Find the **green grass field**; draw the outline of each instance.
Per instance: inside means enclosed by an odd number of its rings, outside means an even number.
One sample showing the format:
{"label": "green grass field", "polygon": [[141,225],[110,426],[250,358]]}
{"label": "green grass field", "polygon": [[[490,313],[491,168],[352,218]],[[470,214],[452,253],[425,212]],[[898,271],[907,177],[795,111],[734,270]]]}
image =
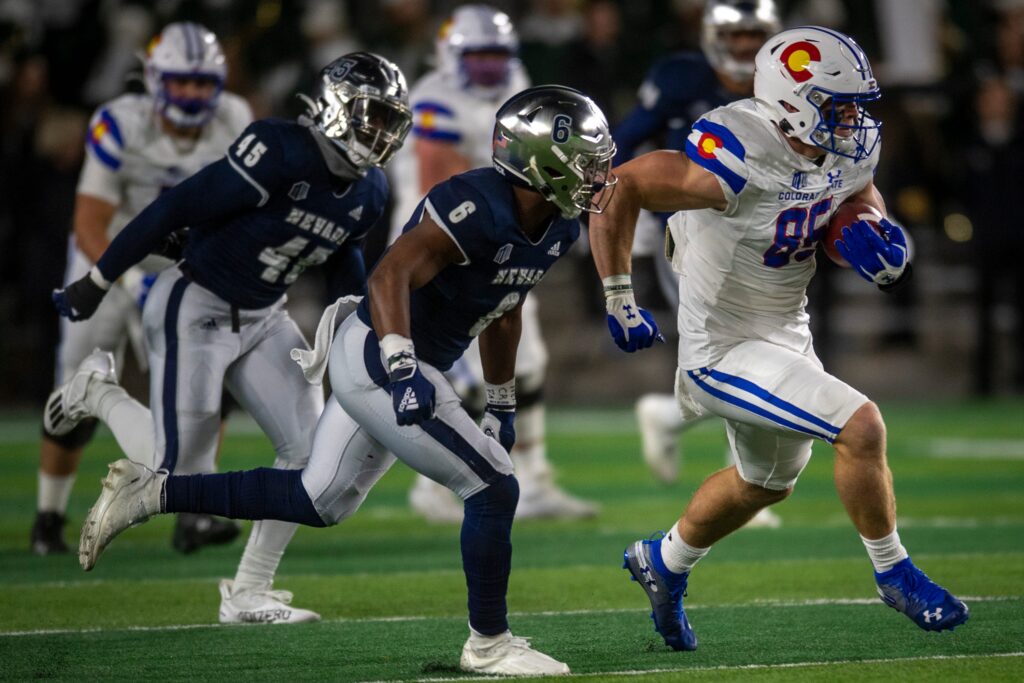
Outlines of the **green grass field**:
{"label": "green grass field", "polygon": [[[567,489],[603,504],[601,516],[588,522],[521,522],[514,527],[514,569],[509,599],[512,629],[590,680],[787,680],[1024,680],[1024,401],[981,404],[883,404],[890,431],[890,459],[895,478],[902,538],[919,566],[971,604],[971,620],[954,633],[926,633],[876,599],[870,564],[833,491],[830,450],[820,446],[791,498],[776,508],[785,521],[782,530],[742,530],[716,547],[691,576],[688,613],[701,641],[698,652],[670,652],[654,632],[642,592],[619,567],[626,543],[671,524],[701,479],[722,465],[725,440],[720,423],[707,422],[686,433],[683,479],[671,488],[655,482],[640,460],[638,437],[628,411],[554,411],[549,419],[551,456]],[[91,574],[80,572],[75,555],[40,558],[26,552],[36,490],[37,449],[34,424],[0,420],[0,680],[465,680],[457,661],[467,631],[457,527],[431,526],[411,515],[404,501],[412,473],[401,464],[385,477],[359,513],[338,528],[300,530],[283,561],[276,587],[294,591],[296,605],[319,610],[325,621],[301,626],[217,626],[217,579],[232,576],[244,541],[185,557],[170,550],[171,519],[159,518],[118,538]],[[108,434],[90,446],[71,501],[70,541],[97,494],[106,462],[119,456]],[[273,458],[262,436],[235,433],[226,440],[223,469],[267,465]]]}

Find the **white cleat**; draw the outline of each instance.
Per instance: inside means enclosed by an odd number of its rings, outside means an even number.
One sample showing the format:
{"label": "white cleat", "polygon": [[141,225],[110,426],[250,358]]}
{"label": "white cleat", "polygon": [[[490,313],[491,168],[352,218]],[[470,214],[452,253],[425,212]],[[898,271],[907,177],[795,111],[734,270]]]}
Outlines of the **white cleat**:
{"label": "white cleat", "polygon": [[71,379],[52,392],[48,398],[44,412],[44,428],[47,434],[58,436],[66,435],[84,418],[89,416],[84,400],[92,382],[117,383],[113,353],[96,349],[84,359]]}
{"label": "white cleat", "polygon": [[774,529],[782,527],[782,520],[780,516],[769,508],[766,507],[761,509],[751,520],[746,523],[745,528],[766,528]]}
{"label": "white cleat", "polygon": [[497,636],[482,636],[472,632],[464,646],[461,657],[460,666],[463,671],[478,673],[518,676],[566,675],[571,671],[566,664],[532,648],[527,638],[513,636],[509,630]]}
{"label": "white cleat", "polygon": [[548,476],[532,483],[525,479],[520,482],[521,492],[515,515],[516,519],[579,519],[592,518],[598,514],[599,506],[593,503],[573,496],[556,485]]}
{"label": "white cleat", "polygon": [[219,612],[219,621],[224,624],[247,623],[278,624],[293,624],[319,621],[322,617],[316,612],[289,606],[293,597],[292,592],[281,590],[271,590],[270,585],[260,588],[235,590],[233,580],[223,579],[220,583],[221,602]]}
{"label": "white cleat", "polygon": [[100,497],[90,510],[81,530],[79,550],[80,564],[85,571],[90,571],[95,565],[99,556],[115,536],[129,527],[143,523],[153,515],[160,512],[160,501],[163,484],[167,476],[166,472],[155,472],[144,466],[127,459],[121,459],[109,465],[109,473],[102,481],[102,491]]}
{"label": "white cleat", "polygon": [[414,484],[409,493],[409,503],[413,510],[429,522],[454,524],[462,522],[464,510],[463,502],[448,488],[422,475],[418,475]]}
{"label": "white cleat", "polygon": [[641,437],[643,458],[651,471],[658,479],[666,483],[673,483],[678,479],[680,467],[679,437],[683,424],[676,398],[668,394],[647,394],[638,400],[635,410]]}

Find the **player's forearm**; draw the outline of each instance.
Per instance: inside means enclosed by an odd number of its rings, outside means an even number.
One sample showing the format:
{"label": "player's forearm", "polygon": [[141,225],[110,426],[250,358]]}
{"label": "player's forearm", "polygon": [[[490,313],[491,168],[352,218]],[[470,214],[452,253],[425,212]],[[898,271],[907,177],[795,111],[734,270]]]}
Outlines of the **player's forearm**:
{"label": "player's forearm", "polygon": [[116,210],[116,206],[99,198],[82,194],[76,196],[73,228],[75,243],[77,247],[92,263],[96,263],[110,244],[107,234],[107,228]]}
{"label": "player's forearm", "polygon": [[411,338],[411,329],[409,309],[410,291],[410,279],[408,271],[396,266],[391,259],[385,258],[373,271],[367,283],[367,291],[370,303],[370,310],[373,327],[379,340],[390,334],[400,335],[405,338]]}
{"label": "player's forearm", "polygon": [[602,279],[614,275],[631,273],[631,255],[634,232],[640,209],[640,196],[636,184],[627,172],[620,176],[611,201],[603,213],[591,215],[589,225],[589,233],[593,258],[598,272]]}
{"label": "player's forearm", "polygon": [[503,384],[515,378],[515,364],[518,346],[521,335],[521,318],[518,307],[514,313],[506,314],[487,327],[480,336],[479,341],[481,360],[485,381],[491,384]]}

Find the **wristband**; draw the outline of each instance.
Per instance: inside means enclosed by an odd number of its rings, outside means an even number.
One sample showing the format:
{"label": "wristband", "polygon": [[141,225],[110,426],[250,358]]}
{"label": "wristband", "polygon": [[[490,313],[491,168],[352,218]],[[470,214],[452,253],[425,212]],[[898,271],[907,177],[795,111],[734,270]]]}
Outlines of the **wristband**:
{"label": "wristband", "polygon": [[616,275],[606,277],[602,279],[604,294],[606,298],[620,294],[631,293],[633,290],[631,282],[631,276],[629,273]]}
{"label": "wristband", "polygon": [[414,346],[412,340],[408,338],[398,334],[391,333],[384,336],[380,341],[380,347],[383,355],[387,362],[389,371],[394,370],[396,366],[403,365],[408,365],[410,361],[415,362],[415,355]]}
{"label": "wristband", "polygon": [[100,271],[98,267],[94,265],[89,272],[89,276],[93,283],[97,285],[101,290],[108,291],[113,283],[106,280]]}
{"label": "wristband", "polygon": [[516,402],[515,379],[499,384],[485,383],[486,402],[488,406],[492,406],[507,410],[514,410],[516,406]]}

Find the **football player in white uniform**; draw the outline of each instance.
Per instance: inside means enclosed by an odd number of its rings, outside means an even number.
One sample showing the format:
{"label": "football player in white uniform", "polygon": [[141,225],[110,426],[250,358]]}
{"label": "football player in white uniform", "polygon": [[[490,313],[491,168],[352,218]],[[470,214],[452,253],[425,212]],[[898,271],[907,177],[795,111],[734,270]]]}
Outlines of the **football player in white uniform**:
{"label": "football player in white uniform", "polygon": [[[630,242],[639,210],[680,211],[670,219],[674,268],[680,275],[678,397],[684,416],[711,412],[724,418],[737,464],[711,475],[693,496],[682,518],[663,537],[634,542],[626,549],[624,566],[645,590],[653,608],[656,629],[674,650],[694,650],[698,642],[681,606],[691,570],[715,542],[741,526],[759,510],[787,497],[810,456],[814,438],[835,446],[835,479],[839,496],[868,551],[881,599],[927,630],[949,630],[968,619],[968,607],[914,567],[897,533],[892,478],[886,461],[885,426],[877,406],[857,390],[825,371],[813,351],[804,294],[815,269],[815,249],[839,203],[852,199],[872,204],[885,216],[885,205],[872,180],[880,149],[879,124],[863,107],[881,95],[864,52],[847,36],[821,27],[801,27],[772,36],[757,54],[753,97],[711,111],[693,126],[684,153],[661,151],[643,155],[615,170],[620,182],[605,214],[592,217],[591,234],[596,263],[610,293],[628,288]],[[906,236],[899,227],[884,219],[877,234],[864,220],[846,228],[836,246],[861,277],[887,290],[910,275]]]}
{"label": "football player in white uniform", "polygon": [[[437,42],[438,67],[421,78],[409,92],[414,117],[413,140],[396,155],[394,191],[396,198],[390,241],[395,241],[423,195],[440,182],[470,169],[490,166],[492,150],[491,130],[498,105],[529,85],[529,78],[517,57],[518,37],[507,15],[487,5],[462,5],[441,27]],[[517,424],[519,437],[512,454],[522,491],[516,515],[522,518],[572,518],[592,516],[598,511],[594,504],[575,498],[556,485],[545,452],[545,415],[542,395],[548,355],[539,326],[536,300],[530,295],[523,308],[523,331],[516,362],[516,377],[519,405]],[[420,474],[408,496],[413,509],[430,521],[461,522],[463,504],[445,487]],[[481,393],[485,381],[476,342],[448,375],[464,398]]]}
{"label": "football player in white uniform", "polygon": [[[100,106],[90,122],[86,159],[78,182],[72,234],[64,283],[72,283],[88,273],[115,235],[138,213],[164,191],[218,158],[253,118],[245,100],[223,90],[227,73],[224,55],[215,35],[196,23],[172,23],[152,41],[144,58],[146,94],[125,94]],[[140,306],[155,273],[172,263],[167,258],[151,257],[121,278],[91,320],[74,323],[61,319],[62,340],[56,357],[56,386],[67,382],[94,348],[111,351],[121,358],[129,335],[141,340]],[[41,445],[37,516],[31,534],[31,551],[41,555],[68,551],[62,535],[66,510],[81,454],[97,424],[95,420],[82,421],[71,433],[57,437],[49,427],[49,401]],[[207,517],[187,516],[180,519],[175,538],[193,542],[230,540],[239,534],[236,524]]]}
{"label": "football player in white uniform", "polygon": [[[691,124],[708,110],[753,95],[754,57],[766,39],[780,30],[781,24],[774,0],[708,0],[702,18],[701,53],[682,53],[668,57],[655,65],[639,91],[640,102],[631,115],[616,128],[619,156],[616,163],[624,163],[640,144],[657,135],[664,134],[666,148],[684,150]],[[642,396],[635,404],[644,460],[659,479],[670,483],[678,479],[680,462],[680,434],[703,419],[683,420],[673,394],[650,393]],[[651,245],[658,282],[668,302],[677,303],[678,280],[667,260],[661,256],[667,214],[642,213],[638,223],[634,251],[642,244]],[[779,528],[782,519],[769,508],[764,508],[748,523],[748,527]],[[731,450],[726,453],[726,465],[733,464]]]}

